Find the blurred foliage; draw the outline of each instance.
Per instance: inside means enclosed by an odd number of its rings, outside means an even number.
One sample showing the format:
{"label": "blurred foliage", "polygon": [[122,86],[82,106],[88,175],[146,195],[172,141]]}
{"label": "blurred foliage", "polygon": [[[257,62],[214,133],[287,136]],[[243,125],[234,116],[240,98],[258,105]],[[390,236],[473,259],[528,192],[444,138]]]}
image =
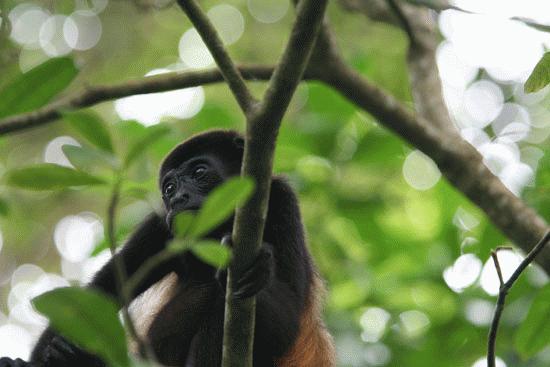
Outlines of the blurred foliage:
{"label": "blurred foliage", "polygon": [[[286,175],[298,193],[310,249],[327,284],[326,321],[337,342],[340,366],[423,366],[435,363],[442,367],[470,366],[485,355],[488,322],[472,323],[469,306],[476,301],[496,301],[479,286],[479,279],[464,289],[453,291],[443,279],[443,273],[461,254],[472,253],[485,263],[491,249],[509,243],[484,215],[443,179],[426,192],[411,188],[402,176],[402,164],[412,148],[380,127],[377,122],[325,86],[313,81],[301,85],[282,124],[275,157],[275,173]],[[49,272],[61,273],[60,257],[55,249],[53,235],[57,222],[65,216],[85,212],[97,213],[104,220],[111,190],[109,185],[86,186],[90,181],[112,183],[124,172],[116,236],[120,243],[149,211],[161,206],[156,175],[161,159],[177,144],[194,133],[216,127],[244,130],[244,120],[226,85],[205,86],[205,104],[197,115],[188,120],[166,119],[159,125],[147,128],[133,120],[121,121],[110,102],[82,111],[66,114],[55,123],[0,139],[0,175],[7,171],[0,187],[0,228],[4,242],[0,258],[0,311],[8,314],[9,275],[19,264],[36,263]],[[190,24],[175,6],[154,10],[137,6],[131,1],[109,1],[108,10],[102,13],[103,35],[99,44],[91,50],[73,53],[72,58],[80,73],[61,95],[69,94],[89,84],[122,82],[176,62],[178,39]],[[411,102],[405,62],[406,41],[399,31],[341,11],[333,1],[329,12],[344,56],[355,68],[406,103]],[[535,326],[548,325],[548,298],[531,300],[547,278],[532,266],[512,290],[499,333],[497,354],[510,366],[546,366],[550,361],[550,349],[536,343]],[[47,61],[23,76],[16,61],[0,65],[0,95],[13,96],[13,104],[0,97],[0,116],[42,106],[73,80],[72,60],[65,58]],[[293,17],[291,10],[280,22],[269,24],[258,23],[247,13],[245,0],[227,2],[242,10],[246,26],[243,38],[228,49],[237,61],[252,63],[275,63],[283,46]],[[524,196],[545,217],[550,218],[550,156],[547,146],[539,145],[545,151],[535,183]],[[45,145],[58,136],[72,136],[82,146],[64,145],[62,150],[74,168],[56,168],[56,172],[24,167],[42,164]],[[381,308],[390,315],[376,340],[368,339],[370,324],[361,320],[371,307]],[[71,13],[73,0],[45,1],[52,12]],[[47,69],[56,62],[65,64],[63,73],[51,73]],[[23,56],[40,60],[39,51],[19,50]],[[26,191],[6,184],[31,188],[58,188],[54,191]],[[217,261],[221,255],[205,247],[202,254]],[[516,331],[533,301],[533,307],[514,342]],[[106,240],[97,242],[92,257],[107,247]],[[466,213],[472,225],[462,225],[457,213]],[[263,93],[264,83],[252,83],[255,93]],[[206,9],[218,3],[208,0],[201,2]],[[6,0],[6,8],[14,7],[19,1]],[[10,42],[3,53],[18,48]],[[533,315],[534,308],[546,311],[540,316]]]}

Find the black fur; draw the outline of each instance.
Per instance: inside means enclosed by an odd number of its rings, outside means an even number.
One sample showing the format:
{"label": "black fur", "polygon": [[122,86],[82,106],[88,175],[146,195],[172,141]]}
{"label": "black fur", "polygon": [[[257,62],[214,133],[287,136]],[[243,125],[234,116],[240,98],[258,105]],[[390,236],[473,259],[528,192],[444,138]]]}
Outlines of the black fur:
{"label": "black fur", "polygon": [[[282,357],[291,347],[299,332],[300,319],[306,304],[313,277],[313,266],[305,243],[300,213],[296,197],[289,185],[281,177],[273,177],[268,212],[264,234],[264,244],[256,262],[238,282],[237,296],[246,297],[256,294],[257,300],[254,357],[254,367],[272,367],[278,357]],[[182,256],[166,263],[154,270],[132,297],[137,296],[169,273],[174,272],[178,275],[177,290],[153,321],[148,333],[149,342],[161,363],[172,366],[219,367],[221,362],[225,289],[225,271],[219,271],[201,262],[189,252]],[[242,150],[242,138],[233,131],[212,131],[194,137],[175,148],[162,164],[159,184],[170,194],[163,197],[167,209],[168,219],[153,214],[143,222],[116,256],[122,258],[128,275],[132,275],[144,261],[164,248],[171,238],[169,227],[174,213],[183,210],[196,209],[210,190],[228,177],[239,173]],[[39,340],[32,354],[31,363],[46,367],[59,367],[72,366],[89,367],[104,366],[100,360],[71,345],[48,328]],[[89,287],[99,289],[108,294],[116,296],[113,259],[95,275]],[[196,158],[207,159],[213,167],[213,172],[200,173],[203,177],[194,183],[187,174],[189,161]],[[231,219],[208,236],[218,240],[231,231]],[[30,366],[6,359],[1,359],[0,367]],[[167,175],[174,181],[175,188],[163,186]]]}

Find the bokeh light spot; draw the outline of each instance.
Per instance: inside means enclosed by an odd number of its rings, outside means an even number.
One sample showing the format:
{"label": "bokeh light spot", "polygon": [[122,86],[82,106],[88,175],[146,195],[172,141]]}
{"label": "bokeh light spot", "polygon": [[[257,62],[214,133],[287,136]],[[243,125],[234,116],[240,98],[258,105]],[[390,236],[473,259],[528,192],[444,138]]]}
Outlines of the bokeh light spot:
{"label": "bokeh light spot", "polygon": [[486,326],[490,324],[492,320],[494,311],[494,304],[486,300],[479,299],[475,299],[467,302],[464,310],[466,319],[471,323],[476,326]]}
{"label": "bokeh light spot", "polygon": [[[480,283],[483,290],[489,295],[494,296],[498,294],[500,283],[493,260],[490,257],[484,264],[480,279]],[[498,251],[498,258],[504,280],[507,281],[522,260],[522,257],[518,255],[513,251],[509,250]]]}
{"label": "bokeh light spot", "polygon": [[400,324],[400,330],[406,338],[416,338],[420,336],[426,332],[429,327],[430,323],[428,316],[424,313],[420,311],[416,310],[402,312],[399,316]]}
{"label": "bokeh light spot", "polygon": [[391,359],[391,350],[385,344],[379,343],[375,343],[377,344],[372,344],[365,347],[363,353],[364,359],[368,366],[382,366],[388,364]]}
{"label": "bokeh light spot", "polygon": [[445,269],[443,273],[443,277],[449,288],[458,293],[462,292],[465,289],[475,283],[478,278],[482,268],[482,262],[474,254],[468,253],[457,258],[453,265]]}
{"label": "bokeh light spot", "polygon": [[213,24],[218,32],[222,40],[225,45],[230,45],[238,41],[242,35],[245,27],[244,22],[244,18],[238,9],[228,4],[220,4],[210,9],[207,14]]}
{"label": "bokeh light spot", "polygon": [[381,308],[377,307],[370,307],[363,313],[360,319],[360,323],[363,329],[361,336],[362,340],[369,343],[374,343],[379,341],[383,335],[386,330],[389,321],[391,316],[387,311]]}
{"label": "bokeh light spot", "polygon": [[40,48],[39,39],[39,33],[42,26],[49,16],[49,13],[45,10],[35,5],[24,3],[15,7],[9,14],[10,22],[12,26],[10,36],[14,41],[26,48],[31,49],[35,49]]}
{"label": "bokeh light spot", "polygon": [[102,32],[102,26],[99,17],[91,11],[80,10],[72,13],[65,21],[63,29],[65,40],[70,47],[76,50],[87,50],[95,46],[100,40]]}
{"label": "bokeh light spot", "polygon": [[[479,359],[471,366],[474,367],[487,367],[487,361],[486,357],[483,357]],[[506,365],[503,360],[498,357],[496,357],[495,360],[495,366],[498,367],[506,367]]]}
{"label": "bokeh light spot", "polygon": [[473,127],[482,128],[486,126],[494,119],[498,116],[503,106],[504,98],[502,91],[495,83],[486,80],[483,80],[472,83],[464,93],[464,107],[469,116],[471,117],[474,125]]}
{"label": "bokeh light spot", "polygon": [[402,170],[405,181],[412,187],[418,190],[424,191],[429,189],[436,185],[442,175],[434,162],[427,156],[418,150],[413,150],[406,158]]}
{"label": "bokeh light spot", "polygon": [[[170,117],[182,119],[188,119],[196,115],[202,108],[204,104],[204,92],[202,87],[192,87],[183,89],[165,92],[140,95],[131,96],[119,99],[115,101],[115,110],[120,118],[126,120],[134,119],[146,126],[157,124],[165,117]],[[158,69],[150,72],[145,76],[156,75],[168,72],[170,71],[166,69]]]}
{"label": "bokeh light spot", "polygon": [[65,217],[59,221],[55,228],[54,237],[55,245],[62,257],[71,262],[78,262],[87,258],[90,254],[94,247],[101,239],[103,235],[103,226],[100,220],[95,214],[89,213],[82,213],[78,215],[72,215]]}
{"label": "bokeh light spot", "polygon": [[53,15],[46,20],[42,25],[40,29],[39,38],[41,48],[48,56],[55,57],[65,55],[71,52],[71,48],[64,39],[63,28],[68,17],[61,15]]}
{"label": "bokeh light spot", "polygon": [[278,21],[284,17],[288,10],[290,4],[289,0],[248,0],[248,8],[251,15],[258,21],[262,23],[274,23]]}
{"label": "bokeh light spot", "polygon": [[206,68],[214,63],[214,59],[195,28],[191,28],[184,33],[181,38],[178,45],[180,59],[190,68]]}
{"label": "bokeh light spot", "polygon": [[61,136],[56,138],[55,138],[48,143],[44,151],[44,161],[47,163],[52,163],[69,167],[74,167],[67,158],[62,150],[62,145],[68,145],[81,146],[76,140],[69,136]]}

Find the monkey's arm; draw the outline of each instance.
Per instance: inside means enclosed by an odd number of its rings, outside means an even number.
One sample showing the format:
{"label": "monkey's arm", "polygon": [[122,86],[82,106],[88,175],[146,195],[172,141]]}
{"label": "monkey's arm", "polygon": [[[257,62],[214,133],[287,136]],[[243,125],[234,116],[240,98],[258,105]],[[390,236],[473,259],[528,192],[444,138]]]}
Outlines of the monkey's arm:
{"label": "monkey's arm", "polygon": [[[123,265],[125,273],[127,279],[133,275],[145,261],[158,253],[165,248],[168,242],[172,238],[170,232],[163,218],[156,214],[152,214],[147,217],[133,233],[124,246],[102,269],[98,271],[88,286],[91,288],[98,289],[111,296],[117,298],[117,288],[116,267],[115,258],[120,259]],[[148,275],[136,288],[131,296],[132,300],[173,270],[173,266],[169,263],[164,263],[154,269]]]}
{"label": "monkey's arm", "polygon": [[[150,214],[133,233],[124,246],[115,256],[122,260],[127,277],[131,277],[147,259],[162,250],[170,239],[170,233],[163,219],[156,214]],[[75,347],[50,328],[48,328],[40,337],[31,355],[31,363],[46,367],[53,367],[76,366],[89,367],[104,366],[98,358]],[[117,298],[116,276],[114,259],[112,258],[94,277],[87,287],[97,289],[111,296]],[[170,264],[163,264],[151,272],[147,278],[140,284],[131,296],[133,299],[167,274],[173,270]]]}

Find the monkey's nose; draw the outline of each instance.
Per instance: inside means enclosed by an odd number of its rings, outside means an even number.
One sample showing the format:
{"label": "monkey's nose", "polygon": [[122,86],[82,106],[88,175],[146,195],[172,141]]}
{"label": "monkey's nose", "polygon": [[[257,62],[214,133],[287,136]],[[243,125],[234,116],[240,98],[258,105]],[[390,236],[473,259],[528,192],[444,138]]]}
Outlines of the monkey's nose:
{"label": "monkey's nose", "polygon": [[172,208],[173,209],[177,210],[181,210],[185,209],[186,204],[189,202],[189,194],[187,193],[177,193],[171,200],[170,204]]}

